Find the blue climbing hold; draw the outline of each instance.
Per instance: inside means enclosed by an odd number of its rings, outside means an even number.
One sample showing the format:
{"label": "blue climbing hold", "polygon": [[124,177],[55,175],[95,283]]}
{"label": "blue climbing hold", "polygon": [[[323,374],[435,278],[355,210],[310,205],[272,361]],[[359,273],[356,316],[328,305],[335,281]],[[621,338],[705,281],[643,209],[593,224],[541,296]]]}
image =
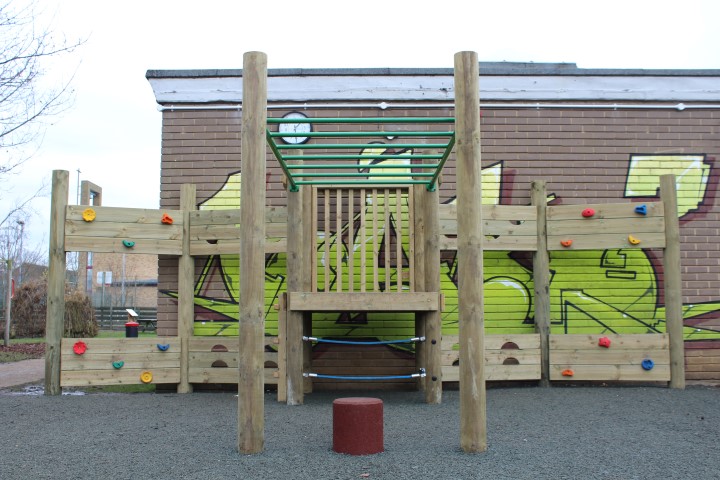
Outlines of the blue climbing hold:
{"label": "blue climbing hold", "polygon": [[171,344],[157,344],[157,348],[161,351],[166,351],[169,349],[170,345]]}
{"label": "blue climbing hold", "polygon": [[647,371],[652,370],[654,366],[654,362],[653,360],[648,358],[649,359],[644,359],[641,364],[643,369]]}
{"label": "blue climbing hold", "polygon": [[636,213],[642,215],[647,215],[647,207],[644,203],[643,205],[636,206],[634,210],[635,212]]}
{"label": "blue climbing hold", "polygon": [[135,243],[134,241],[127,240],[123,240],[122,243],[126,248],[130,248],[134,247]]}

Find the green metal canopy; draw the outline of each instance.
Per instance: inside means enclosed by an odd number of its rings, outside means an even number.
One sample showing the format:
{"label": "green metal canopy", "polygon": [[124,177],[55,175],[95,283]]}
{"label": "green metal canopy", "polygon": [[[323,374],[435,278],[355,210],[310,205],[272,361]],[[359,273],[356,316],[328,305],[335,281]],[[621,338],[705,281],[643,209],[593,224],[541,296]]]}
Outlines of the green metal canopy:
{"label": "green metal canopy", "polygon": [[[266,140],[287,177],[290,191],[298,191],[300,185],[366,185],[370,186],[423,184],[430,192],[436,189],[439,175],[455,144],[454,117],[405,117],[311,118],[298,115],[291,118],[267,118]],[[397,139],[397,143],[358,143],[358,139],[368,139],[372,138]],[[281,131],[280,125],[302,126],[310,125],[298,131]],[[356,131],[342,131],[348,125],[358,126]],[[369,125],[378,125],[378,130],[362,129]],[[304,143],[318,138],[322,143]],[[318,125],[321,131],[312,131],[313,125]],[[278,125],[277,131],[271,131],[270,126]],[[308,150],[314,152],[319,150],[323,153],[304,153]]]}

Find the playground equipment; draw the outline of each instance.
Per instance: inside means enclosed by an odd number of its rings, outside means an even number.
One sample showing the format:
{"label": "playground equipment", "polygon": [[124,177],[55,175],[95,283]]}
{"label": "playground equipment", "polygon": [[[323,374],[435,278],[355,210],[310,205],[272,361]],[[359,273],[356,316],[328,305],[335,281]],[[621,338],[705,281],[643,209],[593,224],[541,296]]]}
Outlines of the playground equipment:
{"label": "playground equipment", "polygon": [[[246,53],[243,72],[242,165],[241,209],[197,210],[194,185],[183,185],[179,210],[132,209],[105,207],[67,206],[68,172],[54,171],[51,232],[46,368],[46,394],[57,395],[64,386],[117,383],[170,383],[186,394],[196,383],[238,383],[238,449],[243,453],[261,452],[264,442],[264,383],[277,383],[278,400],[301,405],[312,373],[309,355],[310,344],[334,340],[312,335],[312,312],[411,312],[415,316],[416,378],[428,404],[442,401],[442,381],[459,381],[461,404],[461,447],[468,452],[486,450],[485,380],[570,380],[669,381],[671,388],[684,387],[678,224],[673,176],[661,177],[661,202],[547,206],[544,181],[532,183],[532,206],[481,206],[478,64],[476,54],[465,52],[456,55],[455,117],[312,118],[313,123],[329,127],[321,131],[297,133],[326,143],[279,145],[277,126],[302,120],[267,118],[265,55]],[[663,248],[667,334],[632,335],[550,335],[549,276],[552,250]],[[178,336],[124,339],[62,339],[65,253],[71,251],[151,253],[178,258]],[[483,335],[483,250],[526,251],[533,255],[535,334]],[[241,269],[239,338],[193,336],[195,257],[239,252]],[[442,336],[440,316],[445,301],[440,292],[440,249],[459,251],[459,336]],[[287,251],[287,292],[280,297],[278,335],[267,336],[264,327],[265,254]],[[266,143],[277,158],[287,178],[288,208],[265,206]],[[378,126],[387,135],[406,137],[405,149],[397,153],[352,154],[359,146],[352,139],[378,134]],[[437,191],[442,167],[454,152],[457,171],[457,203],[440,206]],[[368,242],[378,242],[378,229],[394,229],[397,241],[365,247]],[[335,244],[325,241],[322,250],[316,251],[316,237],[328,239],[335,234]],[[78,341],[86,345],[82,355],[72,350]],[[391,262],[397,275],[389,276]],[[601,337],[611,342],[600,346]]]}

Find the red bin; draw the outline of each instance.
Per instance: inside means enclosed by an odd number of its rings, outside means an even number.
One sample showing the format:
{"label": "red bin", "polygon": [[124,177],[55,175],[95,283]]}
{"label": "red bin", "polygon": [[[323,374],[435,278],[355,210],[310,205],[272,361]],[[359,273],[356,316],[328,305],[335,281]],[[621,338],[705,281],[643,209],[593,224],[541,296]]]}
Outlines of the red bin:
{"label": "red bin", "polygon": [[383,421],[383,401],[377,398],[350,397],[333,400],[333,450],[338,453],[354,455],[364,455],[380,453],[384,451]]}

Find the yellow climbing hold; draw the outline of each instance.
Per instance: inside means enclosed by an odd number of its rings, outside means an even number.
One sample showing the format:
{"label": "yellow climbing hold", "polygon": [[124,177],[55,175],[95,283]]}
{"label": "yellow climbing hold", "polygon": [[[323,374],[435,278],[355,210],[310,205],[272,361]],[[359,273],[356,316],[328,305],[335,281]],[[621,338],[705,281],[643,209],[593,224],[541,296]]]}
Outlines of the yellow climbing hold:
{"label": "yellow climbing hold", "polygon": [[140,380],[144,383],[149,383],[152,381],[153,377],[152,373],[148,371],[143,371],[140,376]]}
{"label": "yellow climbing hold", "polygon": [[633,245],[637,245],[641,243],[641,240],[631,235],[629,235],[628,238],[629,243]]}
{"label": "yellow climbing hold", "polygon": [[96,214],[95,210],[91,208],[87,208],[82,212],[82,216],[83,220],[87,222],[91,222],[95,220],[96,216]]}

